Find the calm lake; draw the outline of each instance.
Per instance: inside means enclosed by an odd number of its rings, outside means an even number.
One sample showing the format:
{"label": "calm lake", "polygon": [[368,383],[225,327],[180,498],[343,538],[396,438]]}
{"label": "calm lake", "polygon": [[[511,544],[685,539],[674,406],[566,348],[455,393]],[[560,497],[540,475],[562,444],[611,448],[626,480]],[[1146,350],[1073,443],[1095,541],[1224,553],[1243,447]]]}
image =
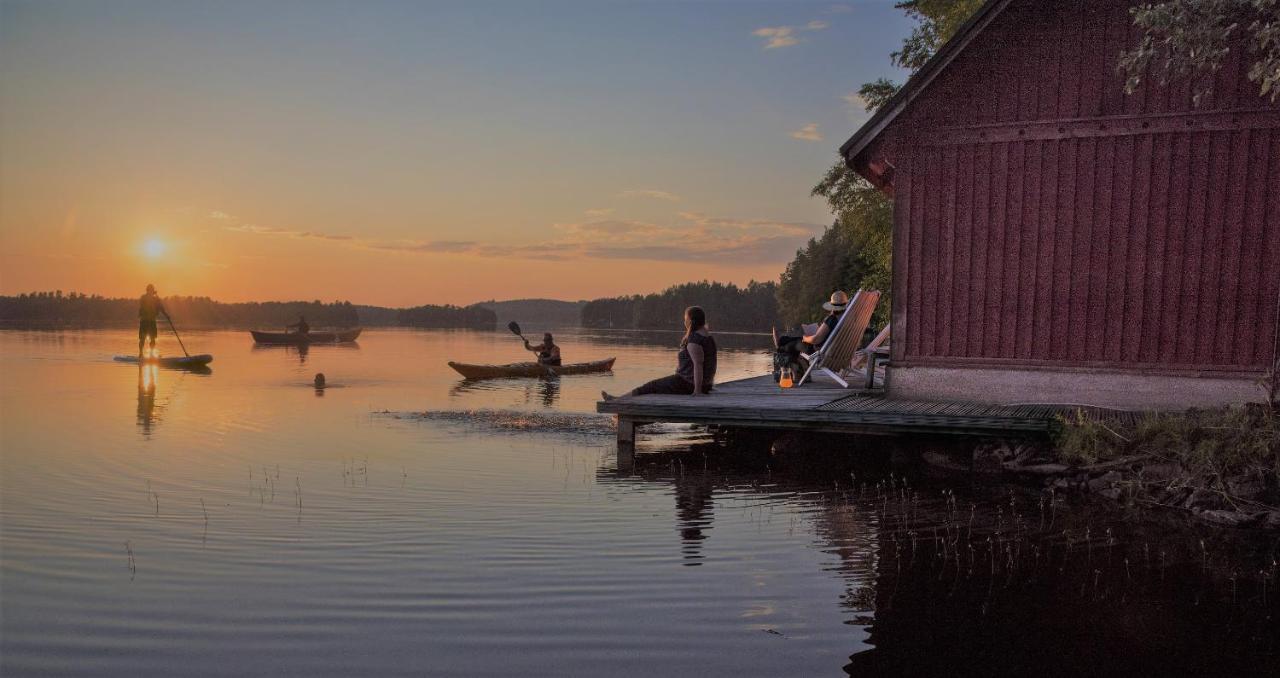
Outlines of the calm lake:
{"label": "calm lake", "polygon": [[[1137,518],[1119,509],[1023,487],[982,487],[891,463],[888,452],[925,441],[837,440],[772,456],[718,442],[705,432],[675,425],[643,436],[636,470],[616,471],[612,420],[593,413],[601,389],[619,392],[673,370],[676,334],[556,332],[567,362],[617,356],[613,374],[464,383],[444,362],[507,362],[526,359],[517,339],[504,332],[368,330],[356,345],[258,349],[245,332],[189,332],[182,337],[190,351],[216,355],[208,374],[140,368],[111,361],[136,343],[127,331],[0,331],[0,674],[24,675],[382,675],[749,676],[1159,673],[1276,674],[1280,649],[1276,537],[1205,527],[1177,516]],[[762,373],[769,365],[766,336],[723,336],[720,380]],[[319,394],[308,384],[321,371],[332,387]],[[162,350],[181,353],[170,337]]]}

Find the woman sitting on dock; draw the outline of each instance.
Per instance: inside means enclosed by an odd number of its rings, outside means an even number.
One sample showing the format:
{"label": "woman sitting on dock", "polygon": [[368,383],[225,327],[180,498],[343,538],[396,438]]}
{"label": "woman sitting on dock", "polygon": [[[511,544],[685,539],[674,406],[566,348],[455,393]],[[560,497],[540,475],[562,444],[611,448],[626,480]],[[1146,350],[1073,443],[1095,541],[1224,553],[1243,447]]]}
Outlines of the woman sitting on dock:
{"label": "woman sitting on dock", "polygon": [[[681,341],[676,373],[644,384],[631,391],[628,395],[662,394],[705,395],[712,390],[717,367],[717,349],[715,340],[707,329],[705,312],[701,307],[691,306],[684,311],[684,323],[687,331]],[[616,397],[602,391],[602,398],[607,401]]]}
{"label": "woman sitting on dock", "polygon": [[799,363],[799,353],[811,353],[822,345],[835,327],[849,302],[849,296],[845,292],[838,290],[831,294],[829,302],[823,303],[823,308],[830,313],[817,325],[802,326],[800,336],[779,335],[776,328],[772,329],[775,346],[779,351],[790,354],[792,363]]}

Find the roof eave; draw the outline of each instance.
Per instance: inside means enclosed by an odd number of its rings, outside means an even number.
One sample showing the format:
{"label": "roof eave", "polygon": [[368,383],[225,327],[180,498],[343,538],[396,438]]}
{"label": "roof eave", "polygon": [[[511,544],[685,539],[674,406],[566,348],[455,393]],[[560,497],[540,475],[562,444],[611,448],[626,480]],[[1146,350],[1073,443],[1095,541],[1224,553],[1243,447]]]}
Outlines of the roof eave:
{"label": "roof eave", "polygon": [[915,73],[899,91],[877,110],[875,114],[840,147],[840,153],[849,167],[856,170],[853,160],[875,140],[914,100],[955,57],[1005,9],[1012,0],[989,0],[975,12],[948,42]]}

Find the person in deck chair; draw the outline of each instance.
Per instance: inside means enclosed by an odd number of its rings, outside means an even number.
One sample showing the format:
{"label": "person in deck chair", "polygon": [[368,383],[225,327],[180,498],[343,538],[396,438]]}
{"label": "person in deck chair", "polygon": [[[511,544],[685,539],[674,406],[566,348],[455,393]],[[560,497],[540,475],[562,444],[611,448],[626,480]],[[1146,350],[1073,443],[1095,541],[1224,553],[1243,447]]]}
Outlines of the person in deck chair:
{"label": "person in deck chair", "polygon": [[774,360],[775,379],[783,367],[801,368],[800,353],[810,354],[822,345],[834,330],[850,300],[846,292],[838,290],[831,294],[829,301],[821,305],[829,314],[818,323],[803,325],[797,335],[779,335],[777,329],[773,328],[773,337],[776,350]]}

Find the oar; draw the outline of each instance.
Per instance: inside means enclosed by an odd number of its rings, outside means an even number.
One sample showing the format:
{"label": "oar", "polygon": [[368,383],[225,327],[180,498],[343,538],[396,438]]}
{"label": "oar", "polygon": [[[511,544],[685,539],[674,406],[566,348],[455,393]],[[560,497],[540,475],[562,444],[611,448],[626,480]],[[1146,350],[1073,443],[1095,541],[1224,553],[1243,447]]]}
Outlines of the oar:
{"label": "oar", "polygon": [[179,343],[183,351],[185,356],[189,358],[190,356],[189,352],[187,352],[178,332],[167,310],[165,313],[166,319]]}

